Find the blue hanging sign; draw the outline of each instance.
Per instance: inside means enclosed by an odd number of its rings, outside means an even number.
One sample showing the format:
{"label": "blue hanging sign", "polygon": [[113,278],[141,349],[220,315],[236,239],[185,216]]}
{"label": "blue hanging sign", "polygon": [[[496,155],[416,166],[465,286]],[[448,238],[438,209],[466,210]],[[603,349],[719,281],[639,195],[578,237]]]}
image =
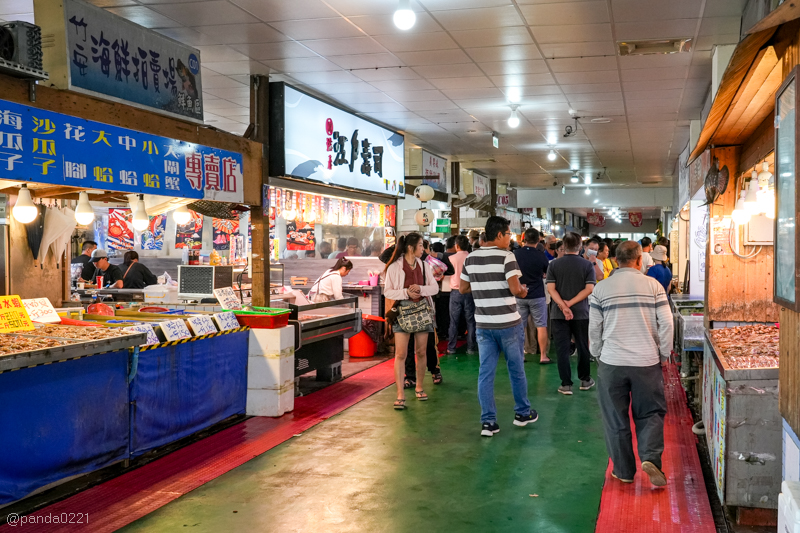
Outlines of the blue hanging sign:
{"label": "blue hanging sign", "polygon": [[103,9],[79,0],[63,0],[67,48],[67,62],[70,89],[93,93],[155,109],[199,122],[203,120],[201,72],[199,51],[134,23]]}
{"label": "blue hanging sign", "polygon": [[0,100],[0,178],[131,193],[138,193],[238,203],[243,202],[243,159],[241,154],[145,133]]}

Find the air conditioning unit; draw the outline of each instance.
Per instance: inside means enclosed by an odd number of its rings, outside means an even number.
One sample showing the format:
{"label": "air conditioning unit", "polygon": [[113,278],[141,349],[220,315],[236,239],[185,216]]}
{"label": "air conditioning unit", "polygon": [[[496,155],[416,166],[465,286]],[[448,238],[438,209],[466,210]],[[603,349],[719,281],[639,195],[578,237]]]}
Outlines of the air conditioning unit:
{"label": "air conditioning unit", "polygon": [[4,59],[28,68],[41,70],[43,66],[43,59],[41,29],[36,25],[20,21],[3,24],[0,36],[0,52]]}
{"label": "air conditioning unit", "polygon": [[42,35],[40,27],[23,21],[12,21],[0,25],[0,71],[6,74],[17,77],[42,80],[48,79],[48,74],[43,69]]}

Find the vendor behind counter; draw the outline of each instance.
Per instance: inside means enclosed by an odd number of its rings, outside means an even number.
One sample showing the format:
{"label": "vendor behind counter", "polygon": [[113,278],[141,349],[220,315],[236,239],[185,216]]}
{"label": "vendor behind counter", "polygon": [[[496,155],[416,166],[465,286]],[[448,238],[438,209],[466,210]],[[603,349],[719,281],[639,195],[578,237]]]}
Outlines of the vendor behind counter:
{"label": "vendor behind counter", "polygon": [[118,265],[109,264],[107,253],[103,250],[98,248],[92,252],[90,261],[97,268],[91,280],[95,285],[97,282],[97,276],[103,276],[103,288],[108,288],[117,289],[123,287],[123,273]]}
{"label": "vendor behind counter", "polygon": [[124,255],[124,262],[122,266],[124,273],[122,276],[123,283],[122,288],[129,289],[143,289],[148,286],[158,284],[157,276],[152,273],[148,267],[140,263],[137,251],[127,251]]}
{"label": "vendor behind counter", "polygon": [[97,244],[95,241],[87,240],[82,244],[82,253],[78,256],[72,259],[71,264],[78,264],[82,265],[82,269],[79,278],[84,281],[93,281],[96,268],[95,270],[95,265],[91,261],[91,257],[94,250],[97,249]]}
{"label": "vendor behind counter", "polygon": [[342,285],[342,278],[348,275],[353,268],[353,263],[345,258],[339,258],[333,267],[325,272],[314,284],[309,292],[308,299],[314,303],[318,303],[341,299],[343,298]]}

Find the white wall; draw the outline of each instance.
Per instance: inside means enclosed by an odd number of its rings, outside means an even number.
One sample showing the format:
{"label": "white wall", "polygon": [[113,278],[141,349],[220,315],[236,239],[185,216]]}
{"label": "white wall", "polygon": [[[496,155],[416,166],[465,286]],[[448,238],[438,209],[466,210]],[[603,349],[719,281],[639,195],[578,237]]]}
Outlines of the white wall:
{"label": "white wall", "polygon": [[561,187],[544,189],[518,189],[518,208],[539,207],[556,207],[561,208],[614,207],[627,208],[664,207],[671,206],[673,202],[673,188],[611,188],[591,187],[592,195],[584,195],[585,188],[567,188],[566,194],[561,194]]}

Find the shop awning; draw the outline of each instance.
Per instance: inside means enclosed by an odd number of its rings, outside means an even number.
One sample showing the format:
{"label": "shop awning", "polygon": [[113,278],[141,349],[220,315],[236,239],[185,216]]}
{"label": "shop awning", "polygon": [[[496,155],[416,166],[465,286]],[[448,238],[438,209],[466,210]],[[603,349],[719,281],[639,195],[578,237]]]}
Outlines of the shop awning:
{"label": "shop awning", "polygon": [[781,25],[800,18],[800,3],[793,1],[786,1],[779,6],[758,22],[751,28],[747,32],[747,34],[755,34],[768,29],[775,28]]}
{"label": "shop awning", "polygon": [[782,63],[778,58],[774,48],[766,45],[776,32],[778,27],[770,27],[759,32],[749,35],[738,44],[726,69],[697,143],[691,153],[687,164],[691,164],[710,144],[719,145],[733,145],[740,144],[752,134],[758,126],[774,107],[774,96],[782,80]]}

